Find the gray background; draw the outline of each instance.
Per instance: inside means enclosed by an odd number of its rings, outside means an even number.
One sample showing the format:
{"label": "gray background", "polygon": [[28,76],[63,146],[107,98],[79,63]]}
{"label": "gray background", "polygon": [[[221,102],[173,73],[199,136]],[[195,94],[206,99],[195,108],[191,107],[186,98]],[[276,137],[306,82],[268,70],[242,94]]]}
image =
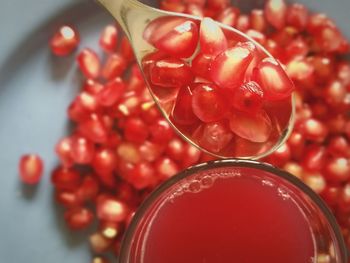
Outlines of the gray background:
{"label": "gray background", "polygon": [[[77,26],[83,40],[81,47],[85,46],[98,47],[97,42],[99,32],[107,22],[113,20],[93,1],[63,0],[0,0],[0,168],[0,263],[86,263],[91,261],[86,236],[91,230],[73,236],[66,230],[62,217],[62,212],[52,201],[52,190],[49,180],[49,172],[57,163],[53,148],[58,139],[66,134],[68,126],[65,110],[69,102],[79,89],[79,82],[73,56],[61,59],[54,59],[47,47],[47,41],[56,27],[62,23],[71,23]],[[45,176],[38,187],[24,187],[19,183],[17,168],[19,155],[27,152],[36,152],[43,156],[45,163]],[[337,22],[349,38],[350,36],[350,21],[349,16],[350,0],[298,0],[314,10],[325,12]],[[245,8],[253,3],[260,5],[262,1],[251,1],[243,0]],[[236,5],[240,1],[233,1]]]}

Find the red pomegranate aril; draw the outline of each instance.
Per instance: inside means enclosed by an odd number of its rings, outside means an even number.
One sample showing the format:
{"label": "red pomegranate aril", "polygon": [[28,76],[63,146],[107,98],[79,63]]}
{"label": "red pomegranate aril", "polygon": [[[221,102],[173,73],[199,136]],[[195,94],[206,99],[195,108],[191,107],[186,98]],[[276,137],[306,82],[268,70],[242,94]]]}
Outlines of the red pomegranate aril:
{"label": "red pomegranate aril", "polygon": [[230,127],[232,131],[237,135],[249,141],[258,143],[262,143],[268,141],[272,130],[272,124],[270,119],[266,112],[262,110],[254,115],[249,115],[245,113],[237,111],[231,113],[230,118]]}
{"label": "red pomegranate aril", "polygon": [[206,122],[211,122],[216,121],[223,118],[228,112],[229,108],[229,104],[225,96],[225,95],[219,87],[213,84],[200,83],[196,83],[191,87],[193,91],[192,102],[192,108],[193,112],[201,121]]}
{"label": "red pomegranate aril", "polygon": [[21,157],[19,163],[19,171],[20,177],[22,182],[30,185],[34,185],[38,183],[41,179],[44,167],[43,161],[42,160],[40,156],[36,154],[26,154]]}
{"label": "red pomegranate aril", "polygon": [[105,148],[101,148],[96,151],[94,158],[92,162],[92,165],[94,169],[98,174],[102,174],[109,173],[115,170],[117,166],[117,157],[115,151],[111,149]]}
{"label": "red pomegranate aril", "polygon": [[118,77],[106,83],[104,86],[97,95],[97,100],[100,105],[108,107],[113,105],[122,97],[124,93],[126,88],[124,83],[121,78]]}
{"label": "red pomegranate aril", "polygon": [[[337,67],[337,71],[336,75],[339,80],[346,86],[350,85],[350,66],[349,62],[341,61],[343,62],[338,63]],[[349,88],[348,89],[349,91]]]}
{"label": "red pomegranate aril", "polygon": [[118,37],[118,31],[115,25],[107,25],[102,32],[99,40],[99,44],[102,49],[106,52],[111,52],[115,51],[117,45]]}
{"label": "red pomegranate aril", "polygon": [[123,56],[125,60],[129,62],[134,60],[135,58],[134,52],[130,43],[127,37],[125,36],[123,36],[120,41],[120,44],[118,53],[123,55],[121,56]]}
{"label": "red pomegranate aril", "polygon": [[180,170],[178,166],[174,161],[167,157],[161,157],[154,163],[155,170],[158,176],[161,180],[164,180],[168,179],[177,174]]}
{"label": "red pomegranate aril", "polygon": [[160,145],[156,143],[146,140],[139,146],[139,153],[143,161],[153,162],[154,161],[161,156],[164,150],[165,145]]}
{"label": "red pomegranate aril", "polygon": [[198,53],[197,55],[192,61],[191,69],[193,73],[197,76],[204,78],[204,79],[209,78],[210,78],[210,65],[213,59],[211,56],[208,56],[201,53]]}
{"label": "red pomegranate aril", "polygon": [[89,209],[81,207],[77,207],[75,208],[71,208],[64,213],[64,216],[66,223],[71,230],[81,230],[86,228],[92,223],[93,219],[93,214]]}
{"label": "red pomegranate aril", "polygon": [[100,232],[97,232],[89,236],[89,238],[90,246],[93,252],[100,254],[101,253],[105,252],[111,247],[113,240],[114,239],[109,239],[103,236]]}
{"label": "red pomegranate aril", "polygon": [[72,138],[71,145],[71,152],[70,150],[71,157],[74,161],[75,163],[80,164],[86,164],[90,163],[93,158],[95,150],[95,145],[91,142],[85,138],[81,136],[76,136]]}
{"label": "red pomegranate aril", "polygon": [[275,59],[271,58],[265,58],[259,63],[258,67],[254,69],[253,77],[256,82],[260,85],[264,92],[264,98],[271,100],[278,100],[283,99],[289,97],[294,89],[294,85],[285,72],[282,67]]}
{"label": "red pomegranate aril", "polygon": [[182,13],[185,12],[186,7],[185,4],[184,4],[180,2],[174,2],[171,0],[164,0],[160,2],[160,8],[166,11]]}
{"label": "red pomegranate aril", "polygon": [[302,120],[299,124],[299,129],[303,135],[304,135],[305,139],[317,142],[323,142],[326,137],[328,133],[328,129],[327,128],[322,122],[318,120],[313,118],[309,118],[309,119]]}
{"label": "red pomegranate aril", "polygon": [[134,164],[138,163],[141,159],[141,156],[137,146],[135,144],[127,142],[123,142],[118,146],[117,151],[117,153],[118,157],[126,162],[128,162]]}
{"label": "red pomegranate aril", "polygon": [[250,29],[245,32],[250,38],[251,38],[257,42],[262,45],[265,45],[266,41],[266,38],[264,34],[258,31],[251,29]]}
{"label": "red pomegranate aril", "polygon": [[179,91],[178,95],[176,99],[175,105],[172,112],[172,120],[177,124],[186,125],[190,125],[196,123],[198,120],[192,109],[192,102],[193,94],[191,88],[188,86],[183,86]]}
{"label": "red pomegranate aril", "polygon": [[130,118],[128,118],[125,123],[124,130],[124,136],[127,140],[131,142],[140,143],[144,142],[147,138],[149,134],[148,128],[146,124],[144,123],[142,119],[134,117]]}
{"label": "red pomegranate aril", "polygon": [[250,28],[260,32],[264,32],[267,27],[267,22],[264,15],[264,11],[260,9],[253,9],[250,14]]}
{"label": "red pomegranate aril", "polygon": [[169,141],[167,146],[165,152],[170,158],[176,161],[178,161],[182,159],[183,158],[185,145],[183,141],[178,138],[173,138],[173,139]]}
{"label": "red pomegranate aril", "polygon": [[97,81],[92,79],[87,79],[84,83],[82,87],[83,91],[84,91],[92,95],[96,95],[97,94],[103,89],[103,85]]}
{"label": "red pomegranate aril", "polygon": [[350,164],[349,159],[341,157],[337,157],[335,158],[331,158],[324,163],[323,173],[328,180],[335,183],[341,183],[346,181],[349,180],[350,176]]}
{"label": "red pomegranate aril", "polygon": [[330,139],[327,146],[327,151],[334,156],[338,156],[339,157],[343,156],[346,157],[350,157],[350,146],[347,139],[342,135],[337,135],[335,136],[330,138]]}
{"label": "red pomegranate aril", "polygon": [[294,58],[298,57],[296,58],[302,57],[300,58],[305,58],[306,56],[309,52],[309,47],[305,40],[302,38],[297,38],[287,45],[285,52],[287,56],[288,59]]}
{"label": "red pomegranate aril", "polygon": [[214,20],[216,20],[221,23],[228,25],[232,27],[235,27],[237,23],[238,18],[240,13],[240,11],[238,8],[234,7],[227,7],[226,9],[222,10],[222,12],[218,14],[217,18]]}
{"label": "red pomegranate aril", "polygon": [[202,7],[206,4],[206,0],[183,0],[184,3],[189,4],[195,4],[201,7]]}
{"label": "red pomegranate aril", "polygon": [[53,171],[51,179],[52,184],[54,185],[56,189],[61,190],[75,191],[80,185],[82,181],[81,174],[80,176],[79,172],[72,168],[57,167],[54,171]]}
{"label": "red pomegranate aril", "polygon": [[185,13],[195,16],[200,17],[204,17],[204,14],[203,9],[200,5],[196,4],[188,4],[186,7]]}
{"label": "red pomegranate aril", "polygon": [[262,107],[263,103],[263,98],[264,94],[262,89],[261,88],[256,82],[252,81],[245,83],[238,88],[234,90],[233,100],[232,101],[232,105],[237,109],[244,112],[254,114],[259,111]]}
{"label": "red pomegranate aril", "polygon": [[[339,208],[340,212],[349,214],[350,212],[350,183],[347,183],[340,192],[339,195],[338,206],[338,210]],[[349,217],[347,214],[347,221],[349,225]]]}
{"label": "red pomegranate aril", "polygon": [[52,37],[50,40],[50,46],[52,53],[56,55],[57,56],[65,56],[70,54],[74,50],[75,50],[78,45],[80,41],[80,38],[78,32],[70,26],[66,25],[62,25],[58,30]]}
{"label": "red pomegranate aril", "polygon": [[237,30],[242,31],[240,32],[245,32],[247,30],[251,27],[251,24],[249,16],[244,14],[241,14],[237,19],[236,26]]}
{"label": "red pomegranate aril", "polygon": [[85,76],[87,78],[91,79],[95,79],[99,76],[100,70],[100,61],[98,55],[92,49],[86,48],[81,51],[80,52],[77,57],[77,62],[79,67],[81,71]]}
{"label": "red pomegranate aril", "polygon": [[228,6],[229,6],[230,1],[228,0],[207,0],[207,5],[208,9],[212,9],[210,8],[217,10],[221,10],[227,7]]}
{"label": "red pomegranate aril", "polygon": [[203,132],[201,137],[199,140],[200,145],[205,149],[211,152],[218,153],[226,147],[232,139],[233,138],[233,134],[230,129],[227,123],[225,122],[213,122],[211,123],[205,124],[203,128]]}
{"label": "red pomegranate aril", "polygon": [[296,177],[300,179],[301,179],[303,174],[303,170],[301,166],[298,163],[290,161],[283,166],[283,169]]}
{"label": "red pomegranate aril", "polygon": [[323,51],[328,52],[334,52],[339,50],[340,49],[344,39],[342,35],[338,29],[333,25],[326,25],[318,28],[318,30],[315,34],[315,38],[316,42]]}
{"label": "red pomegranate aril", "polygon": [[77,103],[81,105],[85,110],[91,112],[95,112],[99,110],[99,106],[95,95],[89,93],[85,91],[82,91],[77,97]]}
{"label": "red pomegranate aril", "polygon": [[336,205],[338,200],[339,196],[341,190],[340,187],[334,186],[328,186],[322,191],[321,196],[327,203],[330,206],[332,206]]}
{"label": "red pomegranate aril", "polygon": [[318,173],[304,173],[303,176],[303,180],[305,184],[309,186],[312,190],[318,194],[319,194],[325,190],[326,188],[327,187],[325,178],[320,174]]}
{"label": "red pomegranate aril", "polygon": [[67,110],[67,114],[70,120],[77,122],[79,122],[83,120],[88,118],[90,113],[82,104],[78,97],[72,101]]}
{"label": "red pomegranate aril", "polygon": [[199,162],[200,159],[202,154],[202,151],[201,151],[196,147],[190,144],[185,144],[184,147],[184,152],[182,156],[181,165],[182,168],[184,169],[189,167],[190,166],[194,165]]}
{"label": "red pomegranate aril", "polygon": [[113,239],[120,235],[121,234],[122,226],[118,223],[106,221],[101,221],[99,228],[100,233],[105,237],[109,239]]}
{"label": "red pomegranate aril", "polygon": [[97,210],[97,217],[101,220],[109,221],[112,222],[116,222],[116,223],[124,221],[128,215],[129,211],[128,206],[123,202],[122,202],[115,198],[107,196],[99,196],[97,200],[96,208]]}
{"label": "red pomegranate aril", "polygon": [[211,56],[215,56],[227,49],[227,40],[222,30],[216,22],[210,18],[206,17],[201,21],[200,30],[200,44],[201,52],[205,55]]}
{"label": "red pomegranate aril", "polygon": [[170,59],[166,59],[160,60],[151,65],[150,70],[150,74],[151,82],[156,85],[163,87],[178,87],[189,84],[193,81],[194,77],[191,72],[190,68],[186,63],[178,59],[172,58]]}
{"label": "red pomegranate aril", "polygon": [[303,134],[297,131],[293,131],[290,136],[288,140],[288,144],[290,148],[292,156],[295,160],[299,160],[304,150],[305,146],[305,138]]}
{"label": "red pomegranate aril", "polygon": [[99,193],[100,188],[98,180],[94,177],[96,176],[88,175],[84,177],[82,182],[78,189],[77,188],[76,194],[80,201],[92,201],[96,198],[98,193]]}
{"label": "red pomegranate aril", "polygon": [[286,71],[288,75],[291,79],[301,81],[306,80],[310,78],[314,72],[314,69],[310,63],[303,59],[298,58],[290,61],[286,66]]}
{"label": "red pomegranate aril", "polygon": [[83,136],[92,141],[98,143],[104,143],[108,138],[108,132],[106,128],[99,115],[93,114],[91,114],[89,118],[79,123],[78,130]]}
{"label": "red pomegranate aril", "polygon": [[276,166],[281,167],[285,166],[290,160],[291,158],[291,152],[290,148],[288,144],[284,143],[270,155],[267,159],[268,162]]}
{"label": "red pomegranate aril", "polygon": [[303,5],[298,3],[292,3],[288,8],[286,15],[286,19],[287,25],[292,26],[300,30],[304,30],[307,24],[308,20],[308,12],[307,8]]}
{"label": "red pomegranate aril", "polygon": [[161,116],[159,111],[153,102],[149,103],[145,102],[148,104],[144,104],[140,113],[140,116],[144,122],[148,124],[152,124],[156,122],[160,117]]}
{"label": "red pomegranate aril", "polygon": [[310,57],[311,62],[314,68],[316,76],[322,80],[330,78],[333,73],[334,67],[334,63],[332,59],[328,56],[313,56],[315,57]]}
{"label": "red pomegranate aril", "polygon": [[347,93],[347,91],[345,87],[340,81],[336,80],[334,80],[327,84],[327,85],[323,91],[325,100],[328,104],[334,107],[340,107],[343,102],[343,100]]}
{"label": "red pomegranate aril", "polygon": [[162,143],[166,143],[174,137],[174,133],[172,128],[168,122],[164,119],[160,118],[158,121],[149,127],[151,141],[161,144]]}
{"label": "red pomegranate aril", "polygon": [[277,29],[281,29],[285,26],[287,11],[287,6],[284,0],[267,0],[265,4],[265,15],[267,20],[271,25]]}
{"label": "red pomegranate aril", "polygon": [[301,164],[304,169],[308,171],[314,172],[319,171],[321,170],[326,160],[326,147],[315,144],[311,144],[307,146],[306,147],[304,151],[302,161],[301,159]]}
{"label": "red pomegranate aril", "polygon": [[117,77],[119,77],[123,74],[127,67],[127,63],[124,57],[120,54],[116,53],[112,53],[107,59],[107,60],[104,65],[102,71],[102,76],[107,80],[111,80]]}
{"label": "red pomegranate aril", "polygon": [[99,257],[94,257],[91,263],[110,263],[110,262],[107,258],[98,256]]}
{"label": "red pomegranate aril", "polygon": [[243,82],[244,75],[250,63],[253,59],[254,55],[253,54],[255,47],[252,43],[243,43],[227,50],[216,57],[213,61],[211,65],[211,77],[217,85],[224,87],[235,87],[239,85]]}
{"label": "red pomegranate aril", "polygon": [[73,160],[71,156],[72,146],[72,140],[70,137],[66,137],[64,138],[63,138],[56,144],[55,151],[60,160],[61,164],[66,167],[68,167],[72,166],[74,161]]}
{"label": "red pomegranate aril", "polygon": [[154,186],[156,182],[155,175],[155,170],[153,166],[150,163],[146,162],[141,162],[136,164],[132,170],[130,171],[129,175],[126,179],[133,187],[140,190],[149,187]]}
{"label": "red pomegranate aril", "polygon": [[158,40],[154,42],[154,46],[165,53],[177,58],[187,58],[191,56],[194,52],[197,46],[198,40],[198,27],[193,21],[187,21],[177,26],[172,30],[168,32],[168,33]]}
{"label": "red pomegranate aril", "polygon": [[76,207],[81,205],[81,201],[76,193],[77,192],[71,191],[59,190],[55,192],[55,201],[65,207]]}

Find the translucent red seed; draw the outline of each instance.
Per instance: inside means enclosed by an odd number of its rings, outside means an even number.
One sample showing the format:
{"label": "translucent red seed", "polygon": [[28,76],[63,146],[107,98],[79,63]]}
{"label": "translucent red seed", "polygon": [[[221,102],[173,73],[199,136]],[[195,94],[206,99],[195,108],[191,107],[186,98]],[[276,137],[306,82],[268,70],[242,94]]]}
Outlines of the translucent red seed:
{"label": "translucent red seed", "polygon": [[89,78],[94,79],[98,77],[100,72],[100,61],[97,54],[92,49],[86,48],[85,48],[78,54],[77,58],[77,62],[80,69],[83,74],[84,74],[86,78]]}
{"label": "translucent red seed", "polygon": [[58,30],[52,37],[50,40],[50,46],[52,53],[56,55],[57,56],[64,56],[68,55],[74,51],[77,47],[80,41],[80,38],[78,33],[75,29],[70,26],[66,25],[62,25]]}
{"label": "translucent red seed", "polygon": [[115,25],[107,25],[103,30],[100,36],[99,43],[102,49],[106,52],[112,52],[116,50],[118,38],[118,31]]}
{"label": "translucent red seed", "polygon": [[269,23],[274,27],[278,29],[280,29],[284,27],[287,13],[287,6],[284,0],[267,0],[265,4],[265,10],[264,8],[266,18]]}
{"label": "translucent red seed", "polygon": [[40,156],[35,154],[26,154],[28,155],[24,155],[20,158],[19,165],[19,172],[21,180],[24,183],[32,185],[36,184],[40,181],[43,172],[44,166],[43,162]]}

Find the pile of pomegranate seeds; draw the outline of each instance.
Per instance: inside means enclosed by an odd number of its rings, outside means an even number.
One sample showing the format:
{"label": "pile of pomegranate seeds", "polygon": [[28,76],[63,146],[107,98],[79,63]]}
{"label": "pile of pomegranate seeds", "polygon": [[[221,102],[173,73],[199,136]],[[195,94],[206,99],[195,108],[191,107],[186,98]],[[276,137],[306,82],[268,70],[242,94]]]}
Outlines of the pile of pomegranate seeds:
{"label": "pile of pomegranate seeds", "polygon": [[[292,115],[291,94],[294,89],[293,83],[277,60],[269,57],[257,46],[253,42],[245,40],[242,36],[235,32],[224,29],[214,22],[212,18],[206,17],[200,22],[176,17],[161,17],[152,21],[146,28],[144,34],[144,39],[156,48],[154,52],[145,56],[142,62],[149,86],[161,105],[166,111],[170,120],[181,132],[198,145],[208,151],[224,157],[246,157],[266,154],[273,146],[277,145],[285,133]],[[230,17],[230,9],[225,9],[218,20],[234,25],[230,19],[226,20],[226,15]],[[260,43],[264,35],[249,29],[248,34]],[[246,146],[242,148],[239,144],[242,140],[246,140]],[[234,9],[236,13],[240,11]]]}
{"label": "pile of pomegranate seeds", "polygon": [[[139,204],[156,185],[183,169],[196,163],[213,159],[181,140],[159,114],[150,98],[139,70],[134,63],[130,46],[125,37],[117,38],[117,28],[109,25],[103,31],[100,41],[101,48],[105,51],[108,57],[104,63],[90,48],[79,52],[78,63],[86,79],[79,94],[73,100],[67,112],[71,121],[76,124],[72,133],[58,142],[55,149],[62,164],[52,172],[52,182],[55,188],[56,199],[66,210],[64,217],[70,230],[86,229],[95,219],[99,222],[98,227],[89,239],[93,252],[97,254],[92,263],[106,263],[110,261],[101,254],[111,250],[118,255],[121,239],[126,228]],[[229,5],[229,0],[163,0],[160,4],[164,9],[211,17],[257,37],[273,56],[283,63],[296,86],[297,108],[296,125],[288,141],[265,160],[290,172],[301,179],[323,197],[336,216],[350,249],[350,121],[348,113],[350,108],[350,63],[341,57],[349,51],[349,45],[332,20],[323,14],[312,14],[301,4],[286,5],[284,1],[266,1],[265,10],[255,9],[248,14],[241,14],[238,8]],[[233,118],[238,119],[227,124],[204,113],[204,118],[214,118],[202,131],[209,139],[204,142],[218,152],[233,136],[231,132],[227,132],[227,125],[234,126],[242,122],[248,122],[258,129],[270,129],[271,119],[261,112],[255,115],[257,120],[245,117],[244,109],[247,105],[244,100],[232,99],[237,110]],[[173,118],[185,126],[197,121],[198,114],[191,111],[191,98],[195,90],[198,101],[205,92],[217,97],[217,85],[209,83],[196,83],[194,91],[185,84],[180,90],[176,99],[183,107],[172,110]],[[213,38],[207,48],[192,61],[192,70],[196,76],[204,78],[208,75],[209,53],[215,53],[226,49],[225,41],[218,44]],[[236,90],[239,97],[247,98],[250,109],[257,112],[261,105],[264,90],[257,81],[249,81]],[[34,183],[39,180],[42,168],[40,158],[31,155],[23,157],[20,163],[20,173],[24,182]],[[182,61],[167,58],[160,65],[175,64],[180,72],[190,66]],[[237,140],[238,150],[243,152],[254,144],[240,136]],[[174,78],[174,84],[178,81],[192,81],[193,76],[184,70],[180,79]],[[54,35],[55,42],[65,43],[65,36],[60,33]],[[151,54],[148,60],[163,60],[162,53]],[[260,68],[275,62],[268,60],[261,63]],[[60,48],[72,51],[70,42]],[[221,104],[214,108],[218,112],[223,110]],[[51,44],[52,52],[57,53],[56,46]],[[239,127],[235,126],[237,133],[244,133]],[[163,70],[154,64],[152,70]],[[164,79],[152,77],[161,84]],[[78,35],[74,32],[75,42],[79,42]],[[124,78],[127,67],[131,74]],[[264,141],[264,133],[256,139]],[[189,29],[195,26],[191,23],[187,23]],[[172,45],[164,40],[163,46]],[[223,36],[216,31],[218,38]],[[168,94],[171,101],[175,98]],[[167,86],[170,78],[166,78]]]}

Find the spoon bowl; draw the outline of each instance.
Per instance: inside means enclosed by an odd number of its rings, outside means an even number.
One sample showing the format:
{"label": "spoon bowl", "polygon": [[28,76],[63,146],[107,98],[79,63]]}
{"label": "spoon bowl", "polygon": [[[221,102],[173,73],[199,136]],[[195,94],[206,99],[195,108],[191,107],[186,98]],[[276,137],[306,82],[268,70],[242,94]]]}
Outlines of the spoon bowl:
{"label": "spoon bowl", "polygon": [[209,18],[203,18],[185,14],[165,11],[150,7],[134,0],[98,0],[112,15],[118,22],[129,39],[150,92],[159,109],[170,124],[183,138],[205,152],[220,158],[233,158],[256,159],[261,158],[275,151],[287,138],[293,126],[294,114],[293,85],[282,67],[261,44],[242,32],[227,25],[216,22]]}

